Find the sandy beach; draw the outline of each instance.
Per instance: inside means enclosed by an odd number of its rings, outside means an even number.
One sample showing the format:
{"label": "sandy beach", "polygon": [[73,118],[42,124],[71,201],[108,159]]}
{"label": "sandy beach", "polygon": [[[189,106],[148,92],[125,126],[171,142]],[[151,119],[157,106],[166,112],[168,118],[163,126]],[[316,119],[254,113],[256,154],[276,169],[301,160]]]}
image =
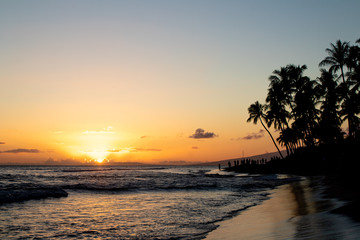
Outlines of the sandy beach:
{"label": "sandy beach", "polygon": [[346,215],[330,213],[331,211],[344,205],[346,203],[333,198],[325,198],[323,193],[325,186],[321,179],[309,179],[281,186],[271,192],[270,199],[257,206],[248,209],[231,219],[223,221],[217,229],[209,233],[206,239],[210,240],[221,239],[229,240],[242,239],[262,240],[265,239],[328,239],[360,239],[360,223],[353,220]]}

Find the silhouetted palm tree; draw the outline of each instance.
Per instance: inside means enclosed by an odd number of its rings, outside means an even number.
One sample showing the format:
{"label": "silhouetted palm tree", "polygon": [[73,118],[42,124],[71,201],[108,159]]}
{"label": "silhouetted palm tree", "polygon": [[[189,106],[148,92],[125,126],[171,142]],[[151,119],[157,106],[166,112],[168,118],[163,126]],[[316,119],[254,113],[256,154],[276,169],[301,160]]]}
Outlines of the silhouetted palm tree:
{"label": "silhouetted palm tree", "polygon": [[304,80],[303,72],[307,69],[307,65],[297,66],[290,64],[285,67],[281,67],[280,70],[274,70],[272,75],[269,78],[270,82],[267,101],[274,100],[273,95],[276,95],[276,101],[285,108],[286,106],[290,107],[292,113],[294,110],[294,98],[295,94],[302,85],[305,79]]}
{"label": "silhouetted palm tree", "polygon": [[260,120],[260,122],[265,130],[267,131],[271,138],[281,157],[282,158],[284,158],[274,139],[272,135],[265,125],[264,126],[263,119],[266,121],[266,113],[265,113],[267,106],[265,105],[260,104],[257,100],[253,105],[252,103],[248,109],[249,115],[249,119],[248,117],[247,122],[249,122],[253,121],[254,124],[257,124],[258,120]]}
{"label": "silhouetted palm tree", "polygon": [[[281,84],[276,84],[274,83],[270,89],[269,87],[268,94],[266,100],[268,104],[267,119],[267,126],[270,127],[273,125],[276,130],[284,131],[282,130],[285,128],[289,128],[287,119],[290,119],[291,115],[290,114],[286,109],[286,103],[282,89],[280,85]],[[285,143],[286,150],[288,155],[290,154],[288,144]]]}
{"label": "silhouetted palm tree", "polygon": [[267,113],[268,126],[270,127],[273,123],[274,124],[274,128],[278,130],[282,130],[284,127],[288,127],[288,123],[287,119],[291,117],[290,113],[286,110],[286,104],[285,97],[281,88],[280,84],[273,84],[273,86],[272,87],[268,89],[268,94],[266,100],[269,109]]}
{"label": "silhouetted palm tree", "polygon": [[318,133],[319,140],[324,143],[333,143],[338,139],[342,139],[341,126],[342,120],[341,120],[338,109],[339,109],[340,97],[338,85],[337,80],[337,76],[331,72],[321,68],[321,77],[318,78],[319,85],[317,87],[322,96],[321,104],[320,108],[322,111],[320,117]]}
{"label": "silhouetted palm tree", "polygon": [[295,107],[294,110],[295,122],[297,127],[304,135],[304,143],[307,145],[314,145],[315,141],[315,136],[314,131],[318,125],[318,119],[319,111],[316,107],[320,96],[320,94],[316,88],[316,81],[311,80],[307,77],[302,77],[301,86],[299,81],[298,90],[294,98]]}
{"label": "silhouetted palm tree", "polygon": [[[346,98],[344,98],[344,102],[342,104],[342,113],[345,119],[347,119],[349,124],[349,136],[354,137],[359,128],[359,116],[355,116],[360,112],[359,108],[360,102],[359,103],[360,93],[360,47],[356,45],[350,46],[346,64],[349,70],[347,74],[347,84],[343,88],[344,96],[346,92]],[[360,38],[355,42],[360,44]]]}
{"label": "silhouetted palm tree", "polygon": [[323,60],[319,63],[319,67],[328,66],[330,66],[329,70],[335,73],[339,70],[341,71],[341,76],[344,84],[346,82],[345,79],[344,69],[343,69],[346,64],[347,59],[349,52],[349,42],[341,42],[341,40],[338,40],[335,44],[335,45],[331,43],[331,48],[327,48],[326,51],[327,52],[329,56],[328,56]]}
{"label": "silhouetted palm tree", "polygon": [[[350,46],[349,42],[343,42],[339,40],[334,44],[330,43],[330,48],[326,49],[328,56],[318,64],[321,66],[329,66],[329,71],[321,69],[321,76],[316,80],[312,80],[303,74],[307,68],[306,65],[294,65],[290,64],[277,70],[274,70],[269,78],[270,82],[266,99],[267,105],[261,105],[258,101],[251,105],[248,109],[250,116],[247,121],[252,121],[256,124],[259,119],[264,128],[269,134],[281,157],[283,157],[273,137],[268,129],[273,125],[276,130],[280,130],[280,134],[277,140],[282,146],[285,146],[288,154],[293,152],[296,148],[304,146],[309,146],[321,143],[331,144],[343,139],[343,134],[341,131],[341,124],[347,119],[349,126],[349,137],[356,137],[360,130],[360,45]],[[360,38],[355,43],[360,44]],[[342,83],[337,83],[340,78]],[[340,72],[339,77],[335,74]]]}
{"label": "silhouetted palm tree", "polygon": [[308,77],[302,75],[307,68],[307,66],[305,65],[301,65],[296,66],[291,64],[292,65],[287,65],[288,73],[292,83],[292,93],[296,93],[301,86],[303,86],[303,83],[305,80],[306,82]]}
{"label": "silhouetted palm tree", "polygon": [[291,128],[286,128],[281,131],[279,136],[277,139],[279,143],[283,146],[288,146],[290,154],[293,154],[295,150],[297,147],[299,139],[297,134],[295,130]]}
{"label": "silhouetted palm tree", "polygon": [[[284,67],[281,67],[280,70],[274,70],[272,75],[269,78],[270,83],[269,86],[269,91],[270,95],[276,95],[276,101],[278,101],[283,105],[288,105],[293,111],[292,99],[293,87],[293,83],[289,75],[288,66]],[[273,91],[273,94],[270,92]]]}
{"label": "silhouetted palm tree", "polygon": [[[352,100],[357,99],[351,91],[351,85],[355,85],[352,79],[357,79],[356,74],[359,70],[356,71],[356,59],[353,58],[358,56],[353,52],[355,48],[350,46],[348,42],[342,42],[338,40],[335,45],[331,44],[332,49],[326,49],[329,55],[318,65],[320,66],[331,65],[329,70],[335,72],[339,70],[341,71],[341,75],[343,82],[341,87],[342,91],[341,90],[343,100],[341,113],[344,118],[344,120],[348,120],[349,136],[353,136],[357,123],[356,111],[354,111],[353,104]],[[350,71],[347,75],[351,76],[347,82],[345,79],[345,75],[343,67],[346,65]]]}
{"label": "silhouetted palm tree", "polygon": [[342,108],[340,112],[340,113],[344,118],[344,120],[348,120],[349,124],[349,135],[350,137],[354,137],[356,129],[359,125],[360,124],[360,120],[358,116],[356,115],[360,113],[360,95],[355,92],[356,91],[351,91],[349,94],[348,98],[346,98],[343,102],[341,106]]}
{"label": "silhouetted palm tree", "polygon": [[[348,76],[349,88],[352,91],[359,91],[360,89],[360,47],[355,45],[351,46],[349,50],[349,54],[347,60],[347,66],[349,69],[349,71],[347,75]],[[356,42],[360,44],[360,39]]]}

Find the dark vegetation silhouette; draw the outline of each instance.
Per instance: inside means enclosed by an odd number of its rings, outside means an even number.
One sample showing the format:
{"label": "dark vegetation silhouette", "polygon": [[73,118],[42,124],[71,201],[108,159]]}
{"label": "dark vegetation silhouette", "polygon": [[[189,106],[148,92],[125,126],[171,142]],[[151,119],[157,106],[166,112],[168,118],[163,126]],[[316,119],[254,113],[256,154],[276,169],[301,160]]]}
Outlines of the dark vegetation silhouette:
{"label": "dark vegetation silhouette", "polygon": [[[267,173],[275,172],[304,173],[312,174],[337,171],[344,169],[351,170],[356,165],[355,159],[359,158],[355,149],[360,146],[360,120],[359,116],[360,110],[360,39],[353,45],[348,42],[337,41],[325,50],[328,55],[319,64],[321,76],[313,80],[305,75],[306,65],[295,65],[291,64],[274,71],[269,78],[270,83],[264,105],[257,101],[248,108],[249,117],[247,121],[256,124],[259,120],[264,129],[268,132],[274,144],[279,152],[280,158],[268,162],[264,161],[259,162],[248,160],[228,169],[242,172]],[[268,128],[272,127],[279,132],[279,136],[275,141]],[[287,156],[284,158],[279,149],[278,143],[286,149]],[[347,125],[348,129],[345,133],[341,127]]]}
{"label": "dark vegetation silhouette", "polygon": [[249,114],[250,115],[247,121],[248,122],[254,121],[253,122],[255,125],[259,119],[260,121],[260,122],[264,129],[267,131],[271,138],[281,157],[283,158],[283,157],[280,150],[277,145],[272,135],[265,125],[264,124],[262,119],[264,119],[264,121],[267,121],[267,117],[265,114],[265,113],[267,106],[261,104],[257,101],[248,108]]}

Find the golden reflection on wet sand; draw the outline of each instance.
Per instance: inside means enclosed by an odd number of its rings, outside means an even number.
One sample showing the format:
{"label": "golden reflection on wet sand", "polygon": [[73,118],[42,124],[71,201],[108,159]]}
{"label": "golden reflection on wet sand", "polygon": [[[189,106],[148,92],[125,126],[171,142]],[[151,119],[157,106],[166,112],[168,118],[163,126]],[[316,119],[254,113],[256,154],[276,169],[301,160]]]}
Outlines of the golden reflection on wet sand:
{"label": "golden reflection on wet sand", "polygon": [[309,179],[281,186],[272,191],[271,198],[260,205],[249,209],[243,212],[238,216],[220,223],[220,227],[214,231],[209,233],[206,239],[222,239],[226,240],[235,239],[259,240],[300,239],[359,239],[360,235],[360,224],[352,221],[345,216],[330,214],[328,211],[341,204],[333,199],[325,199],[321,198],[320,193],[323,185],[315,184]]}

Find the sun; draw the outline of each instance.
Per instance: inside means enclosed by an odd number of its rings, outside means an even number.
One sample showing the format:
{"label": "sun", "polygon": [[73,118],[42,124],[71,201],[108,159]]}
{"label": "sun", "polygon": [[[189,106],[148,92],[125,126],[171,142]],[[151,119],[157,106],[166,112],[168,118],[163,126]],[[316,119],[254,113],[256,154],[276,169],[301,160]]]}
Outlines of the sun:
{"label": "sun", "polygon": [[96,159],[97,164],[98,163],[102,163],[105,159],[99,158],[100,159]]}
{"label": "sun", "polygon": [[111,162],[115,158],[120,154],[127,153],[131,152],[128,149],[119,147],[119,142],[124,140],[123,134],[119,134],[113,130],[113,127],[109,126],[101,129],[98,128],[94,130],[92,129],[73,132],[70,132],[62,136],[63,139],[57,140],[66,144],[62,147],[74,158],[84,163],[95,164],[102,164]]}
{"label": "sun", "polygon": [[109,152],[105,150],[93,150],[91,151],[86,151],[86,154],[90,157],[96,162],[99,163],[103,163],[106,159],[109,154]]}

